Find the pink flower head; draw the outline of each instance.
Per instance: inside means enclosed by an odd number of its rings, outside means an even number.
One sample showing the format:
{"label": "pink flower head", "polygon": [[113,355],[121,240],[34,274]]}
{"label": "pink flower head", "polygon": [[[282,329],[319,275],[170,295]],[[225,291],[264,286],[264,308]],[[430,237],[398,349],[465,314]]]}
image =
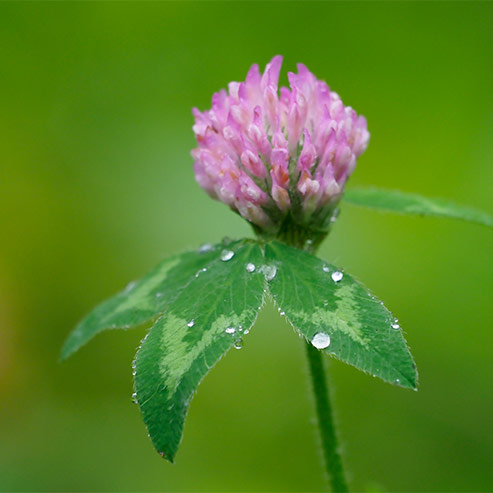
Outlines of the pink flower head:
{"label": "pink flower head", "polygon": [[365,117],[357,115],[352,108],[343,104],[338,94],[330,90],[326,83],[317,79],[303,64],[297,64],[298,73],[288,73],[290,88],[282,87],[278,91],[278,82],[282,61],[282,56],[275,56],[267,65],[262,75],[257,64],[251,67],[244,82],[230,82],[227,93],[224,89],[212,96],[212,109],[201,112],[194,108],[195,123],[193,129],[199,146],[192,151],[196,181],[212,197],[222,201],[251,222],[257,232],[270,235],[299,234],[309,239],[312,231],[327,232],[346,183],[355,168],[356,160],[368,146],[369,136]]}

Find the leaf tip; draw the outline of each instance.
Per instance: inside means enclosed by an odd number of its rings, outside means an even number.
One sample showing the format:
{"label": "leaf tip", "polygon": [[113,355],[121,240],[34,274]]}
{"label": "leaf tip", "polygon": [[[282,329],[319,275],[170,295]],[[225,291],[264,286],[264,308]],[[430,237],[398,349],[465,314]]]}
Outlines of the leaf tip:
{"label": "leaf tip", "polygon": [[61,363],[65,361],[69,357],[79,349],[79,346],[74,344],[72,333],[65,341],[62,346],[58,359],[58,362]]}
{"label": "leaf tip", "polygon": [[418,389],[418,376],[415,365],[413,365],[413,374],[409,376],[407,376],[401,379],[397,378],[393,383],[396,385],[406,389],[417,391]]}
{"label": "leaf tip", "polygon": [[170,463],[173,464],[175,463],[175,457],[174,455],[169,453],[167,454],[166,452],[157,450],[157,453],[164,459]]}
{"label": "leaf tip", "polygon": [[59,353],[58,359],[58,363],[62,363],[74,352],[66,345],[68,344],[64,343]]}

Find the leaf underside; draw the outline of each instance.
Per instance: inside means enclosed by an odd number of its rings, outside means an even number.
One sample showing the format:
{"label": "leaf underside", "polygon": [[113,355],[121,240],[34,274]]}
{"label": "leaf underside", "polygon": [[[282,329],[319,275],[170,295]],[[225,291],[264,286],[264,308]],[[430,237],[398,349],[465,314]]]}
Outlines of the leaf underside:
{"label": "leaf underside", "polygon": [[459,205],[445,199],[424,197],[417,194],[409,193],[398,191],[373,188],[360,188],[347,190],[344,196],[344,201],[356,205],[391,212],[406,214],[445,217],[467,221],[491,227],[493,227],[493,217],[485,212],[465,206]]}
{"label": "leaf underside", "polygon": [[346,274],[337,282],[331,277],[338,269],[307,253],[275,241],[264,243],[248,239],[221,244],[171,257],[142,279],[94,309],[76,328],[63,347],[62,358],[67,357],[104,329],[134,327],[146,322],[153,324],[137,353],[134,363],[135,397],[156,450],[166,459],[173,461],[181,440],[185,418],[191,398],[203,377],[230,348],[241,344],[241,340],[253,325],[266,293],[270,294],[289,321],[308,342],[313,341],[315,335],[322,333],[331,338],[324,352],[388,382],[405,387],[415,388],[417,377],[415,366],[400,329],[394,330],[395,320],[390,312],[360,284]]}

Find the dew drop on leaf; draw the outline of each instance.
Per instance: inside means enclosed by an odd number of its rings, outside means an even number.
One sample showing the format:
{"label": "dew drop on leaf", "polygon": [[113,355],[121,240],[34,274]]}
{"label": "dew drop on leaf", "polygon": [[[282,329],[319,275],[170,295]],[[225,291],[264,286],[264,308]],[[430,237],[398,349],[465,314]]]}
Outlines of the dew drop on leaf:
{"label": "dew drop on leaf", "polygon": [[222,261],[228,261],[234,256],[234,252],[231,250],[223,250],[220,257]]}
{"label": "dew drop on leaf", "polygon": [[343,277],[343,273],[339,271],[336,271],[331,274],[331,276],[332,280],[337,283],[337,282],[341,281]]}
{"label": "dew drop on leaf", "polygon": [[248,263],[246,266],[246,270],[251,273],[252,272],[254,272],[256,267],[255,266],[253,263]]}
{"label": "dew drop on leaf", "polygon": [[323,271],[327,273],[330,272],[330,268],[326,265],[325,264],[322,268]]}
{"label": "dew drop on leaf", "polygon": [[234,343],[234,348],[237,349],[242,349],[243,345],[243,342],[241,338],[239,339],[237,339]]}
{"label": "dew drop on leaf", "polygon": [[187,323],[188,328],[189,326],[190,328],[194,326],[195,324],[194,320],[193,319],[191,320]]}
{"label": "dew drop on leaf", "polygon": [[236,331],[237,330],[233,327],[229,327],[225,329],[225,332],[228,334],[234,334]]}
{"label": "dew drop on leaf", "polygon": [[322,349],[327,348],[330,344],[330,336],[327,334],[322,332],[318,332],[320,333],[315,334],[311,341],[312,345],[318,349]]}
{"label": "dew drop on leaf", "polygon": [[266,280],[269,281],[273,280],[275,277],[277,273],[277,269],[275,266],[271,265],[265,265],[263,268],[263,272]]}
{"label": "dew drop on leaf", "polygon": [[204,243],[206,244],[201,245],[198,250],[199,253],[206,253],[211,251],[212,249],[213,251],[213,245],[209,243]]}
{"label": "dew drop on leaf", "polygon": [[196,278],[198,278],[200,274],[206,272],[207,270],[207,268],[203,267],[205,268],[203,268],[198,271],[197,272],[195,275]]}

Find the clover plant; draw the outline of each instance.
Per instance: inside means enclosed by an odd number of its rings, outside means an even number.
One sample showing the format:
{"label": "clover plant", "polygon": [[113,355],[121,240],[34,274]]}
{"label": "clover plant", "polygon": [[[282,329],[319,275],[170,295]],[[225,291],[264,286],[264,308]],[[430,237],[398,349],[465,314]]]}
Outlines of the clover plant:
{"label": "clover plant", "polygon": [[365,118],[343,104],[339,96],[299,63],[297,73],[288,73],[290,88],[277,86],[283,57],[275,56],[261,75],[257,64],[251,67],[244,82],[230,82],[227,89],[213,95],[211,109],[202,112],[194,108],[197,148],[192,151],[196,181],[212,198],[222,201],[251,224],[255,239],[225,240],[167,258],[147,275],[97,307],[75,328],[63,346],[62,358],[68,357],[101,331],[108,329],[126,329],[146,323],[151,327],[138,350],[133,363],[135,387],[134,400],[139,406],[152,443],[162,457],[173,462],[181,441],[186,414],[196,388],[207,373],[229,349],[241,347],[266,300],[271,299],[303,339],[309,363],[326,469],[333,491],[348,491],[340,455],[322,358],[333,357],[393,385],[416,390],[418,383],[417,370],[398,321],[388,308],[349,273],[314,255],[337,218],[341,200],[361,206],[401,213],[450,217],[474,222],[493,227],[493,218],[485,213],[444,201],[407,193],[370,188],[345,191],[345,185],[355,168],[357,158],[366,150],[370,136]]}

